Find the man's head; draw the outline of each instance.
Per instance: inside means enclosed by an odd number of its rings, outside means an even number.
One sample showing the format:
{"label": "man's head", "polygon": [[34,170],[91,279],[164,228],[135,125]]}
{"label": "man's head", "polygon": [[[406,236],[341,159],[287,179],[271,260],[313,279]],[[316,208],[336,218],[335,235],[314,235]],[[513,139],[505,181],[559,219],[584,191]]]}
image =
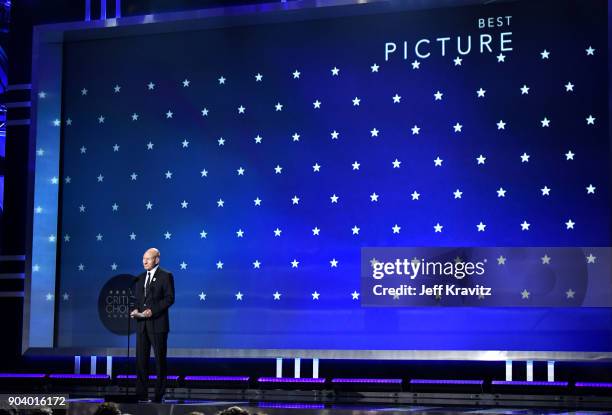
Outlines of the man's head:
{"label": "man's head", "polygon": [[159,264],[160,260],[160,251],[155,248],[150,248],[144,253],[143,258],[143,266],[145,270],[149,271],[156,267]]}

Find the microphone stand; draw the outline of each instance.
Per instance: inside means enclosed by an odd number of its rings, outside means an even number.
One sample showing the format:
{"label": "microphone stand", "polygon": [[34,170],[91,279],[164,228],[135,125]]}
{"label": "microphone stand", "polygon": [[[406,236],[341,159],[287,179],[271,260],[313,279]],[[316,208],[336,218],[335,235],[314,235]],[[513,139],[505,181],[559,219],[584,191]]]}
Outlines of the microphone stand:
{"label": "microphone stand", "polygon": [[[130,370],[129,372],[130,363],[129,365],[130,353],[130,342],[131,332],[130,334],[131,325],[130,321],[132,318],[130,315],[131,311],[135,306],[135,298],[132,289],[136,282],[137,282],[137,278],[131,282],[128,292],[129,296],[128,306],[127,327],[127,350],[126,354],[127,362],[127,375],[129,376]],[[127,400],[129,386],[129,377],[125,389],[125,395]]]}

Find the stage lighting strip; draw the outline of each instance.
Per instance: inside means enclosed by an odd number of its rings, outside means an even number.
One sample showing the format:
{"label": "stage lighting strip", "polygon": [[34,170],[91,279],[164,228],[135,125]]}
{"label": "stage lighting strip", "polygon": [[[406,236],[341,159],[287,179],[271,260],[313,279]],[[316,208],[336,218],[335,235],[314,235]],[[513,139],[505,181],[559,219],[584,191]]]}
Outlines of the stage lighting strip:
{"label": "stage lighting strip", "polygon": [[535,381],[492,381],[491,383],[492,385],[509,386],[535,386],[540,387],[538,386],[560,387],[567,387],[569,382],[557,382]]}
{"label": "stage lighting strip", "polygon": [[264,408],[271,409],[269,408],[278,409],[324,409],[326,405],[322,404],[314,404],[292,403],[287,403],[265,402],[258,402],[258,408]]}
{"label": "stage lighting strip", "polygon": [[0,373],[0,378],[24,379],[29,378],[43,378],[47,375],[43,374],[18,374],[4,373]]}
{"label": "stage lighting strip", "polygon": [[578,382],[574,385],[579,388],[581,387],[588,388],[612,388],[612,383],[594,382]]}
{"label": "stage lighting strip", "polygon": [[364,384],[368,383],[375,384],[401,384],[403,379],[379,379],[357,378],[353,379],[345,378],[335,378],[330,382],[335,383],[360,383]]}
{"label": "stage lighting strip", "polygon": [[286,378],[264,377],[258,378],[258,382],[263,383],[325,383],[325,379],[321,378]]}
{"label": "stage lighting strip", "polygon": [[413,379],[408,383],[413,384],[421,384],[444,385],[483,385],[485,380],[454,380],[432,379]]}
{"label": "stage lighting strip", "polygon": [[237,376],[185,376],[184,380],[187,381],[230,381],[244,382],[249,381],[250,377],[241,376],[243,377]]}
{"label": "stage lighting strip", "polygon": [[[137,376],[135,375],[118,375],[117,374],[116,379],[136,379]],[[168,380],[178,380],[180,376],[176,375],[169,375],[165,377]],[[149,379],[157,379],[157,376],[155,375],[149,375]]]}
{"label": "stage lighting strip", "polygon": [[50,373],[49,378],[56,379],[110,379],[109,375],[105,374],[51,374]]}

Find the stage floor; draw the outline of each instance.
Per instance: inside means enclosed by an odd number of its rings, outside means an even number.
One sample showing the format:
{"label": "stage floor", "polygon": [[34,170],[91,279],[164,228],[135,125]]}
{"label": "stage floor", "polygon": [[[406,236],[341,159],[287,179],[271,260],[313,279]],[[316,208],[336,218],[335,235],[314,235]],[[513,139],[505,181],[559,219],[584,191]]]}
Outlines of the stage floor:
{"label": "stage floor", "polygon": [[[247,410],[252,414],[256,413],[274,415],[286,414],[291,413],[297,415],[368,415],[374,413],[395,414],[446,415],[472,414],[501,415],[568,415],[572,414],[581,415],[612,415],[612,411],[580,410],[575,411],[571,410],[530,408],[498,408],[468,407],[393,405],[333,405],[275,402],[222,401],[204,400],[168,401],[162,404],[154,403],[118,403],[123,414],[142,415],[185,415],[193,411],[197,411],[207,415],[213,415],[229,406],[238,406]],[[68,408],[67,415],[93,415],[100,404],[100,400],[81,400],[71,402]]]}

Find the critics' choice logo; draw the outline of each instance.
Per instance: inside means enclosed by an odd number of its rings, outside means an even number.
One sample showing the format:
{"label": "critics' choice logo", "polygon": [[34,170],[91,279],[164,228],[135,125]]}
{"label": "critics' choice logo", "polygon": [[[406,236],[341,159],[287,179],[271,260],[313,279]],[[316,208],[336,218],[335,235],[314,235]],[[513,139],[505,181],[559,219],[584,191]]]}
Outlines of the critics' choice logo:
{"label": "critics' choice logo", "polygon": [[128,331],[128,323],[130,333],[135,332],[136,326],[135,322],[130,322],[129,316],[130,308],[130,304],[134,302],[131,294],[132,286],[135,276],[128,274],[122,274],[110,278],[102,288],[99,295],[98,304],[98,312],[100,319],[105,327],[114,334],[125,335]]}

